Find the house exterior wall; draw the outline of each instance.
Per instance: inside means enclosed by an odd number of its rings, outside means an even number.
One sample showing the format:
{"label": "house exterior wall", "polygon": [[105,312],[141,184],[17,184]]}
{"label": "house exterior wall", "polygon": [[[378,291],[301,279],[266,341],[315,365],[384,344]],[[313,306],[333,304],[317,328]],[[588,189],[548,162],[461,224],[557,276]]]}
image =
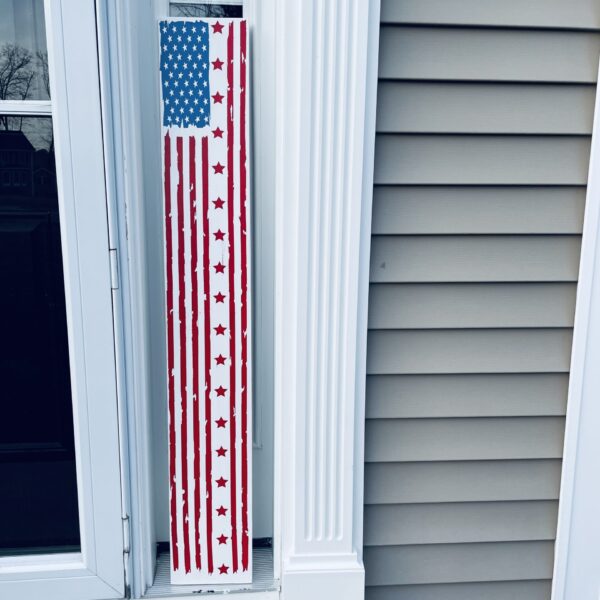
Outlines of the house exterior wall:
{"label": "house exterior wall", "polygon": [[496,1],[483,4],[474,0],[382,0],[369,307],[366,410],[364,551],[368,600],[503,598],[545,599],[550,597],[572,333],[600,39],[600,11],[592,0],[517,3]]}

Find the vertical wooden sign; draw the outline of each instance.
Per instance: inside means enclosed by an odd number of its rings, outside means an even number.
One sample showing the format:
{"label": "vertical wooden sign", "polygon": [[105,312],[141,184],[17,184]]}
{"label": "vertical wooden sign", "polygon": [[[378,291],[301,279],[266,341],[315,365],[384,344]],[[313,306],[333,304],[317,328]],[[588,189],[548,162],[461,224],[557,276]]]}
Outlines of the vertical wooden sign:
{"label": "vertical wooden sign", "polygon": [[250,228],[248,159],[247,23],[240,19],[169,19],[159,22],[165,237],[170,507],[171,579],[174,584],[230,583],[250,582],[252,578],[251,494],[251,423]]}

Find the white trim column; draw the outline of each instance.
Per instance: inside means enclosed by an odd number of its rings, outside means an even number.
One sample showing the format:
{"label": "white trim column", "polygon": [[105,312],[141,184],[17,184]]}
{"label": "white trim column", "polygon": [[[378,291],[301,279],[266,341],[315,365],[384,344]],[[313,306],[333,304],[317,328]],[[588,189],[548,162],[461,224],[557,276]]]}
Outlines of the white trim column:
{"label": "white trim column", "polygon": [[364,372],[365,351],[367,270],[369,246],[363,221],[370,218],[376,74],[369,56],[377,56],[379,3],[360,0],[280,0],[276,10],[275,212],[276,216],[275,299],[276,508],[281,532],[281,587],[284,600],[333,598],[358,599],[364,597],[364,570],[362,562],[362,519],[364,387],[356,373]]}
{"label": "white trim column", "polygon": [[566,422],[553,581],[552,600],[598,599],[600,592],[600,572],[598,568],[598,541],[600,537],[600,478],[598,474],[598,459],[600,452],[600,401],[600,138],[600,87],[597,86],[580,263],[577,291]]}

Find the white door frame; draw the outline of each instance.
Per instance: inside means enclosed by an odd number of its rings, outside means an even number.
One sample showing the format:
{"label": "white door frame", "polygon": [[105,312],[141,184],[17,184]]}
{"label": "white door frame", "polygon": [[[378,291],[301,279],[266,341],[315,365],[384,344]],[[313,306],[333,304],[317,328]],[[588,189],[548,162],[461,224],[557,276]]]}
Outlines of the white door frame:
{"label": "white door frame", "polygon": [[96,600],[122,597],[124,593],[120,468],[111,290],[111,273],[109,259],[106,204],[96,41],[96,25],[93,0],[45,0],[45,11],[60,218],[73,406],[81,552],[38,556],[8,557],[0,559],[0,597],[16,600]]}
{"label": "white door frame", "polygon": [[553,600],[597,600],[600,593],[600,559],[597,550],[600,533],[600,280],[600,94],[597,88],[580,263],[571,361],[561,485],[552,595]]}

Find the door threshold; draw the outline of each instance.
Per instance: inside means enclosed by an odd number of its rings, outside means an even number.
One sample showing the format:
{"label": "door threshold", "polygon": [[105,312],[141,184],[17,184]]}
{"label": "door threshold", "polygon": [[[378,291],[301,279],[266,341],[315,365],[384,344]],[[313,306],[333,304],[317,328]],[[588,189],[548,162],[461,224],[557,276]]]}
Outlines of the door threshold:
{"label": "door threshold", "polygon": [[273,547],[254,547],[253,552],[253,582],[248,584],[214,585],[171,585],[170,580],[170,551],[160,552],[157,559],[155,580],[143,596],[144,599],[167,600],[181,600],[206,595],[214,596],[220,594],[227,594],[228,599],[243,598],[247,600],[274,600],[279,597],[279,581],[273,578]]}

